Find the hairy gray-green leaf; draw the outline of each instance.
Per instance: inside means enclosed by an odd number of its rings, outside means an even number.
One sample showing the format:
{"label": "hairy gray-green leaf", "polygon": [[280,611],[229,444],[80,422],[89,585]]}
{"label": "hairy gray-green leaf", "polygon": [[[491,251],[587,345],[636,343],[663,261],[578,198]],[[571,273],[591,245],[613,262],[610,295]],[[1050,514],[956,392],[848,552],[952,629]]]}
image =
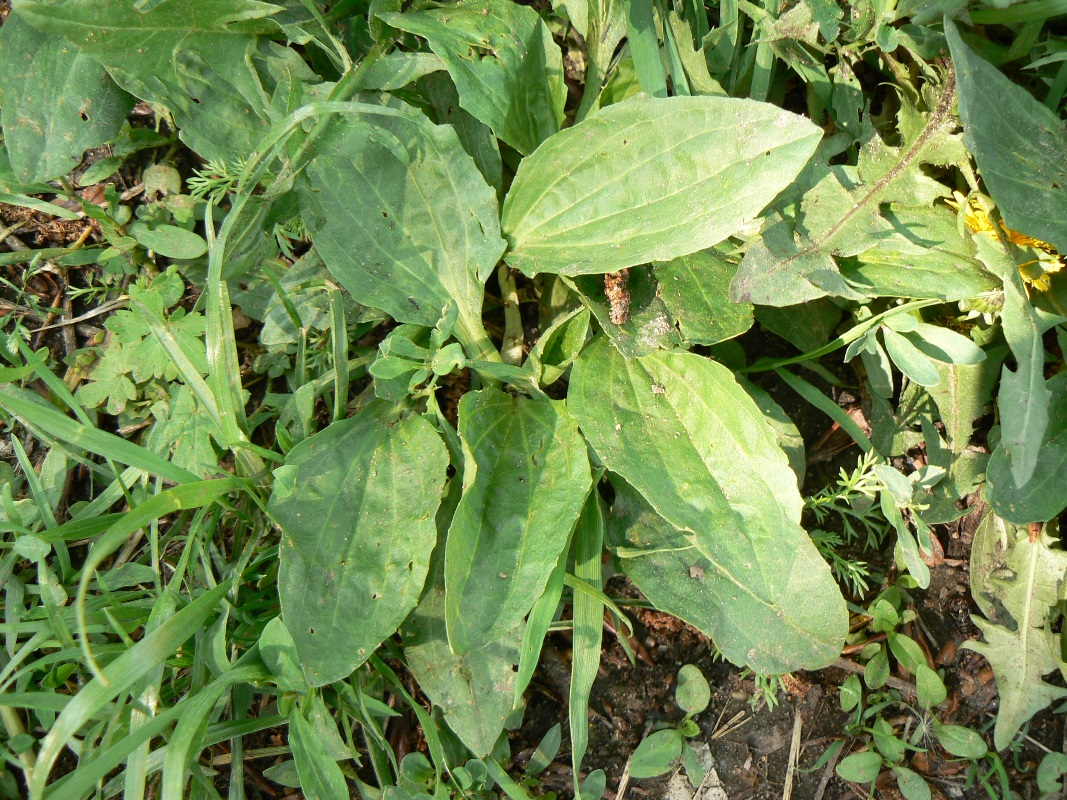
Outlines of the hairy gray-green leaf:
{"label": "hairy gray-green leaf", "polygon": [[984,269],[974,256],[975,247],[958,232],[956,214],[941,206],[918,208],[892,206],[881,212],[893,229],[893,233],[853,259],[840,259],[841,272],[855,288],[872,297],[934,298],[952,301],[973,297],[999,288],[999,281]]}
{"label": "hairy gray-green leaf", "polygon": [[586,446],[562,401],[514,397],[492,388],[466,394],[459,405],[459,431],[464,451],[463,494],[448,533],[445,564],[446,610],[449,643],[460,655],[503,636],[523,618],[543,590],[577,520],[591,482]]}
{"label": "hairy gray-green leaf", "polygon": [[984,236],[976,238],[980,256],[990,269],[1003,280],[1004,302],[1001,318],[1005,338],[1016,361],[1016,369],[1002,368],[998,400],[1002,433],[997,450],[1009,463],[1012,480],[1017,487],[1023,488],[1033,476],[1038,462],[1042,442],[1048,428],[1050,394],[1044,382],[1044,348],[1042,340],[1044,329],[1030,301],[1016,265],[1000,243]]}
{"label": "hairy gray-green leaf", "polygon": [[511,710],[516,676],[514,665],[519,661],[519,642],[523,627],[518,626],[495,640],[461,655],[455,655],[449,647],[445,621],[445,594],[443,570],[438,569],[433,572],[420,602],[402,628],[405,656],[410,669],[435,707],[441,710],[450,728],[478,758],[491,752]]}
{"label": "hairy gray-green leaf", "polygon": [[366,107],[366,113],[336,121],[319,146],[317,156],[308,169],[312,190],[306,193],[307,219],[314,244],[332,273],[360,304],[382,309],[398,321],[434,328],[450,302],[457,306],[456,334],[472,356],[494,351],[481,325],[484,284],[505,247],[499,233],[497,197],[461,144],[453,127],[433,124],[421,113],[409,108]]}
{"label": "hairy gray-green leaf", "polygon": [[448,459],[444,444],[427,419],[415,415],[401,416],[391,404],[376,400],[353,417],[333,424],[296,446],[277,473],[269,511],[282,530],[279,583],[283,619],[298,648],[308,680],[316,686],[344,678],[367,659],[382,640],[392,634],[419,600],[436,536],[434,516],[440,502]]}
{"label": "hairy gray-green leaf", "polygon": [[991,64],[976,55],[961,39],[954,23],[946,21],[945,32],[955,67],[959,90],[959,108],[964,127],[965,140],[1008,227],[1051,243],[1062,253],[1067,251],[1067,130],[1058,115],[1010,80]]}
{"label": "hairy gray-green leaf", "polygon": [[990,600],[995,598],[1006,614],[990,620],[974,618],[986,641],[969,641],[963,646],[983,654],[993,667],[1000,699],[994,735],[995,749],[1001,750],[1008,746],[1020,727],[1036,713],[1067,694],[1067,690],[1042,681],[1042,676],[1062,667],[1055,636],[1046,625],[1051,609],[1061,596],[1067,556],[1045,532],[1033,538],[1026,526],[989,524],[988,516],[980,527],[974,543],[981,554],[984,574],[979,577],[985,608],[996,609]]}
{"label": "hairy gray-green leaf", "polygon": [[540,143],[558,131],[562,123],[566,89],[563,78],[562,54],[547,27],[533,8],[505,0],[461,0],[438,8],[379,15],[389,25],[426,38],[433,52],[440,57],[455,82],[462,107],[493,129],[497,137],[525,155],[534,151]]}
{"label": "hairy gray-green leaf", "polygon": [[[993,510],[1001,517],[1014,523],[1044,522],[1057,516],[1067,505],[1067,373],[1061,373],[1045,383],[1051,397],[1049,412],[1049,424],[1037,453],[1037,459],[1033,477],[1021,487],[1016,484],[1013,473],[1012,464],[1003,447],[998,447],[990,459],[987,474],[986,496]],[[1002,406],[1002,413],[1013,413]]]}
{"label": "hairy gray-green leaf", "polygon": [[744,228],[774,196],[791,182],[814,152],[822,132],[809,121],[769,104],[740,99],[715,97],[642,98],[613,105],[552,137],[521,163],[504,205],[502,226],[509,243],[508,263],[526,273],[553,272],[571,275],[609,272],[652,261],[665,261],[708,248]]}
{"label": "hairy gray-green leaf", "polygon": [[100,64],[81,52],[70,42],[38,31],[23,20],[18,12],[11,12],[0,30],[0,61],[5,65],[0,74],[0,106],[3,116],[4,143],[9,153],[11,166],[18,180],[24,184],[51,180],[65,174],[79,163],[85,150],[99,145],[115,136],[133,105],[132,98],[116,86]]}
{"label": "hairy gray-green leaf", "polygon": [[753,325],[753,307],[748,303],[732,303],[728,296],[730,282],[738,267],[713,248],[667,262],[655,264],[653,270],[660,287],[659,292],[671,318],[678,326],[685,339],[696,344],[710,345],[740,335]]}
{"label": "hairy gray-green leaf", "polygon": [[[650,584],[662,579],[663,591],[679,601],[690,587],[716,598],[692,608],[673,602],[667,609],[699,625],[731,660],[765,673],[825,665],[835,658],[847,626],[845,604],[827,566],[799,524],[803,504],[795,475],[762,413],[725,367],[692,353],[660,352],[627,361],[602,336],[585,349],[573,367],[568,403],[586,438],[603,463],[635,487],[669,524],[660,525],[657,534],[635,544],[636,548],[670,553],[638,555],[635,563],[656,573],[642,589],[656,591]],[[692,551],[677,551],[679,541]],[[678,577],[692,582],[678,587]]]}
{"label": "hairy gray-green leaf", "polygon": [[106,68],[121,87],[145,101],[169,107],[186,143],[205,158],[231,159],[252,152],[269,128],[261,79],[248,63],[258,34],[277,31],[277,27],[266,18],[280,10],[278,6],[254,0],[208,0],[192,3],[170,0],[149,4],[140,12],[127,0],[21,0],[15,5],[24,19],[43,31],[64,36]]}
{"label": "hairy gray-green leaf", "polygon": [[873,131],[861,149],[857,167],[838,165],[808,169],[804,181],[811,186],[802,196],[784,201],[763,231],[763,237],[749,248],[731,285],[731,299],[778,307],[797,304],[827,295],[857,299],[862,297],[842,276],[836,258],[859,256],[883,241],[903,239],[891,220],[881,213],[883,204],[923,205],[949,193],[947,188],[924,173],[922,163],[945,164],[967,157],[956,133],[952,109],[955,94],[952,80],[946,80],[935,95],[924,98],[931,109],[927,115],[920,114],[909,101],[902,105],[898,117],[902,146],[890,147]]}

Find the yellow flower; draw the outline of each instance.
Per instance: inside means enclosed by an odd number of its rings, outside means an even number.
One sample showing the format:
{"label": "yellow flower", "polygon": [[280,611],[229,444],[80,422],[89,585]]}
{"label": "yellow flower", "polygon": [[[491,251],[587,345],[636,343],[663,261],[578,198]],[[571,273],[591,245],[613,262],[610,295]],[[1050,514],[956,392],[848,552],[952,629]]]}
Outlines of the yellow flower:
{"label": "yellow flower", "polygon": [[[1001,225],[1000,229],[1006,239],[1032,257],[1019,265],[1020,274],[1026,283],[1030,284],[1040,291],[1047,291],[1050,287],[1050,275],[1063,269],[1067,263],[1064,256],[1058,253],[1054,247],[1048,243]],[[978,196],[973,196],[968,200],[961,192],[953,192],[954,199],[946,201],[947,205],[958,211],[962,208],[965,223],[972,232],[984,234],[999,239],[998,231]]]}

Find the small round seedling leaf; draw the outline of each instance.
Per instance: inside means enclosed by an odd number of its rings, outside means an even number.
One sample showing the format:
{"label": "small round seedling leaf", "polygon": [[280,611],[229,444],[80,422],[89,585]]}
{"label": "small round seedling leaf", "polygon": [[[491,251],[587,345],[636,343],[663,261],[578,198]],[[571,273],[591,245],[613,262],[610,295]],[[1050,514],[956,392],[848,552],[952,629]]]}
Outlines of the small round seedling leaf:
{"label": "small round seedling leaf", "polygon": [[958,725],[944,724],[934,720],[934,731],[939,742],[946,752],[958,757],[972,759],[982,758],[988,751],[987,745],[979,733],[973,729]]}
{"label": "small round seedling leaf", "polygon": [[527,775],[535,776],[544,771],[552,762],[558,753],[561,742],[561,724],[557,723],[544,735],[531,758],[525,771]]}
{"label": "small round seedling leaf", "polygon": [[630,759],[630,776],[637,779],[656,777],[667,772],[682,754],[683,736],[679,730],[671,728],[652,733],[639,744]]}
{"label": "small round seedling leaf", "polygon": [[934,707],[945,701],[947,694],[946,688],[943,682],[936,672],[923,663],[918,668],[916,675],[917,694],[920,704],[927,709]]}
{"label": "small round seedling leaf", "polygon": [[422,785],[435,776],[435,772],[433,766],[424,754],[419,752],[414,752],[406,755],[401,762],[400,769],[402,778],[416,785]]}
{"label": "small round seedling leaf", "polygon": [[843,684],[840,690],[840,704],[843,711],[850,712],[859,705],[862,699],[862,691],[858,675],[850,675]]}
{"label": "small round seedling leaf", "polygon": [[913,674],[917,675],[920,665],[926,666],[924,654],[918,644],[911,638],[903,634],[889,632],[887,636],[891,651],[904,668]]}
{"label": "small round seedling leaf", "polygon": [[1061,792],[1062,788],[1061,777],[1067,773],[1067,754],[1054,752],[1046,755],[1042,760],[1037,771],[1037,783],[1039,791],[1044,794]]}
{"label": "small round seedling leaf", "polygon": [[691,664],[686,664],[679,671],[676,692],[676,701],[679,707],[689,715],[698,714],[705,710],[710,702],[711,696],[710,686],[699,668]]}
{"label": "small round seedling leaf", "polygon": [[878,651],[870,660],[865,667],[864,672],[864,681],[869,689],[876,690],[885,684],[889,676],[889,664],[887,655],[884,647],[880,647]]}
{"label": "small round seedling leaf", "polygon": [[699,755],[696,750],[687,743],[683,750],[683,765],[687,777],[692,785],[695,787],[701,786],[706,775],[706,770],[700,759]]}
{"label": "small round seedling leaf", "polygon": [[597,769],[590,773],[581,784],[579,793],[580,797],[576,800],[600,800],[606,789],[606,775],[603,769]]}
{"label": "small round seedling leaf", "polygon": [[897,784],[900,791],[906,800],[931,800],[931,791],[929,786],[922,777],[913,771],[904,767],[894,766],[893,770],[897,778]]}
{"label": "small round seedling leaf", "polygon": [[845,758],[837,765],[836,770],[839,776],[845,780],[857,783],[868,783],[874,781],[880,772],[883,761],[881,755],[874,750],[850,755]]}
{"label": "small round seedling leaf", "polygon": [[206,241],[196,233],[174,225],[160,225],[153,229],[143,223],[137,222],[128,227],[129,233],[145,248],[165,257],[179,259],[192,259],[204,255],[208,250]]}

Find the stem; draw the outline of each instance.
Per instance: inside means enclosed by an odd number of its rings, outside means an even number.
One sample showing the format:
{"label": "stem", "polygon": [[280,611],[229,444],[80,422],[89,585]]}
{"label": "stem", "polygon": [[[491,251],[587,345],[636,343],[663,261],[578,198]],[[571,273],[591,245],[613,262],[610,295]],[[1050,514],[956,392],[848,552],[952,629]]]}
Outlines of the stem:
{"label": "stem", "polygon": [[[19,716],[12,707],[0,705],[0,716],[9,739],[26,733]],[[27,789],[29,789],[36,764],[34,752],[31,747],[18,755]]]}
{"label": "stem", "polygon": [[501,264],[497,275],[504,307],[505,323],[501,354],[504,363],[519,365],[522,360],[524,345],[524,336],[520,312],[518,292],[515,279],[507,264]]}

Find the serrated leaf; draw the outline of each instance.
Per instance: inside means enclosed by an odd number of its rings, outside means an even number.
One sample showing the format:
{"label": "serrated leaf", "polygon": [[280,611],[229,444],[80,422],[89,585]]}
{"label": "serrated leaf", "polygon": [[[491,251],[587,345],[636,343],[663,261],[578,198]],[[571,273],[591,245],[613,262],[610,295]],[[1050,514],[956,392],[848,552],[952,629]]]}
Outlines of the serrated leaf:
{"label": "serrated leaf", "polygon": [[794,305],[830,294],[853,299],[863,298],[844,280],[836,259],[858,256],[880,243],[897,235],[893,222],[880,212],[884,204],[923,205],[949,193],[947,188],[925,175],[920,166],[924,163],[943,163],[958,137],[953,131],[956,122],[951,113],[955,94],[953,81],[945,80],[937,97],[930,98],[931,110],[925,117],[904,104],[898,120],[903,140],[901,147],[890,147],[872,129],[867,135],[856,167],[839,165],[809,168],[804,180],[812,187],[799,198],[771,218],[760,239],[749,248],[731,285],[731,300],[774,306]]}
{"label": "serrated leaf", "polygon": [[654,265],[653,271],[660,287],[660,294],[672,320],[679,328],[685,339],[696,344],[710,345],[735,337],[748,330],[753,325],[753,307],[748,303],[732,303],[728,296],[729,284],[738,267],[715,250],[706,250]]}
{"label": "serrated leaf", "polygon": [[503,251],[496,196],[461,145],[452,127],[434,125],[421,113],[409,108],[378,108],[367,105],[365,113],[335,121],[308,170],[312,190],[303,197],[310,211],[306,219],[314,244],[331,272],[359,303],[384,310],[396,320],[432,328],[439,322],[449,301],[458,307],[456,334],[471,356],[491,347],[481,325],[484,284]]}
{"label": "serrated leaf", "polygon": [[223,435],[208,413],[197,401],[193,392],[182,383],[172,387],[173,393],[169,400],[153,403],[152,410],[155,421],[145,438],[144,445],[162,455],[169,455],[172,462],[205,479],[217,472],[218,458],[212,441],[223,442]]}
{"label": "serrated leaf", "polygon": [[464,451],[463,494],[448,533],[445,560],[446,610],[449,643],[458,655],[480,647],[511,630],[526,615],[545,586],[579,516],[591,483],[587,449],[562,401],[514,397],[492,388],[465,394],[459,405],[459,431]]}
{"label": "serrated leaf", "polygon": [[261,79],[249,65],[257,34],[278,32],[278,28],[266,18],[280,10],[278,6],[254,0],[207,0],[191,4],[176,0],[166,0],[137,9],[131,0],[18,0],[17,9],[27,22],[47,33],[61,35],[105,67],[120,86],[140,99],[169,108],[187,145],[206,158],[225,159],[252,152],[269,128]]}
{"label": "serrated leaf", "polygon": [[133,99],[117,87],[100,64],[82,53],[71,43],[58,37],[46,35],[25,22],[18,11],[9,14],[0,31],[0,61],[5,65],[0,74],[0,107],[3,117],[4,143],[8,152],[12,169],[20,182],[26,184],[52,180],[66,174],[81,161],[83,152],[116,137],[133,104]]}
{"label": "serrated leaf", "polygon": [[1009,616],[998,615],[995,621],[972,618],[982,631],[986,641],[968,641],[963,646],[984,655],[993,668],[1000,697],[1000,706],[994,731],[994,743],[997,750],[1004,749],[1027,720],[1056,700],[1067,696],[1067,690],[1045,683],[1041,677],[1060,667],[1058,640],[1047,625],[1051,606],[1058,602],[1067,567],[1067,553],[1052,547],[1052,539],[1045,533],[1032,537],[1027,526],[1004,525],[990,512],[979,527],[974,543],[977,555],[974,582],[981,595],[980,605],[988,612],[997,610],[994,598]]}
{"label": "serrated leaf", "polygon": [[1015,523],[1042,522],[1055,518],[1067,505],[1067,373],[1062,373],[1047,381],[1045,386],[1050,396],[1048,427],[1038,448],[1034,476],[1020,488],[1015,481],[1013,465],[1004,447],[998,447],[990,459],[987,471],[986,497],[994,511],[1003,518]]}
{"label": "serrated leaf", "polygon": [[613,105],[550,138],[521,164],[504,204],[502,226],[509,244],[508,263],[529,275],[544,271],[572,275],[609,272],[653,261],[665,261],[711,247],[746,226],[799,172],[816,148],[822,132],[809,121],[771,105],[747,100],[713,97],[643,98]]}
{"label": "serrated leaf", "polygon": [[381,640],[392,634],[419,600],[435,538],[434,514],[440,502],[448,458],[443,441],[423,417],[398,415],[388,403],[376,401],[351,418],[333,424],[297,445],[277,472],[269,509],[282,531],[279,573],[279,588],[283,619],[297,646],[308,681],[316,687],[344,678],[371,656]]}
{"label": "serrated leaf", "polygon": [[827,566],[799,524],[802,503],[794,474],[761,412],[724,367],[689,353],[659,353],[627,361],[602,337],[589,345],[574,364],[568,403],[591,447],[604,464],[638,489],[655,511],[637,497],[612,509],[613,545],[631,547],[636,557],[624,560],[627,573],[658,607],[684,618],[712,637],[728,659],[770,674],[833,661],[847,626],[843,600]]}
{"label": "serrated leaf", "polygon": [[534,151],[540,143],[558,131],[563,121],[563,107],[566,94],[561,50],[535,9],[505,0],[463,0],[440,8],[378,15],[389,25],[426,38],[431,49],[444,63],[458,90],[461,106],[492,129],[497,137],[525,155]]}
{"label": "serrated leaf", "polygon": [[1009,228],[1049,242],[1061,253],[1067,252],[1067,141],[1067,130],[1059,117],[1022,87],[1015,84],[991,64],[979,57],[961,40],[955,23],[948,19],[945,24],[945,34],[955,67],[959,89],[959,106],[967,147],[973,154],[983,177]]}

